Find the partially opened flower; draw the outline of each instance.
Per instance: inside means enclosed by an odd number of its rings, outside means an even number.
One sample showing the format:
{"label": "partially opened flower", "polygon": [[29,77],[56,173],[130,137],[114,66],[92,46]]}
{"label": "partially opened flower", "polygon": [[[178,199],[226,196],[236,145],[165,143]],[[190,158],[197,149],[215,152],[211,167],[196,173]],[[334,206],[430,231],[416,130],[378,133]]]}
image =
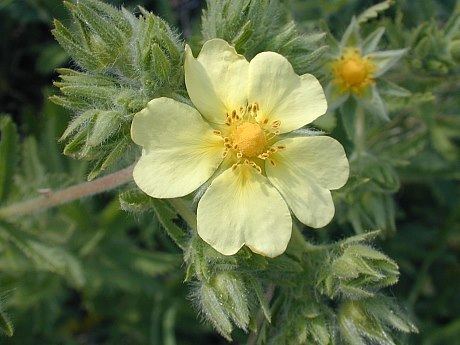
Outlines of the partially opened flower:
{"label": "partially opened flower", "polygon": [[349,97],[353,97],[372,113],[387,121],[388,119],[387,111],[380,95],[377,85],[378,79],[393,66],[408,51],[406,49],[383,51],[375,51],[385,30],[383,27],[377,29],[364,39],[361,39],[359,31],[359,25],[354,17],[344,34],[340,43],[336,42],[332,42],[330,70],[332,76],[332,80],[326,88],[327,97],[329,101],[329,110],[333,110],[343,104]]}
{"label": "partially opened flower", "polygon": [[303,224],[316,228],[322,227],[330,222],[334,214],[334,206],[330,191],[344,186],[350,170],[343,148],[336,140],[326,136],[288,137],[284,135],[309,123],[326,112],[327,106],[323,90],[316,78],[308,74],[301,76],[296,75],[290,63],[281,55],[271,52],[260,53],[249,62],[224,40],[214,39],[206,42],[196,60],[187,46],[185,60],[185,76],[187,91],[195,108],[168,98],[160,98],[150,101],[145,109],[135,115],[131,130],[133,141],[143,147],[142,155],[134,170],[134,180],[145,193],[156,198],[171,198],[184,196],[195,190],[207,181],[212,180],[198,204],[197,223],[199,236],[218,251],[226,255],[235,254],[244,244],[257,253],[271,257],[284,253],[290,238],[292,225],[290,209]]}

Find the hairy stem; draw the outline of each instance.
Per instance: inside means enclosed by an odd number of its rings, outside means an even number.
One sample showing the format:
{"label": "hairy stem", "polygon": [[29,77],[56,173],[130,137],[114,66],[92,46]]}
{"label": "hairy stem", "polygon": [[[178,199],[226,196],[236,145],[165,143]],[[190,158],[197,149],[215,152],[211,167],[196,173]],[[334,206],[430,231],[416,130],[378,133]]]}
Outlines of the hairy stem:
{"label": "hairy stem", "polygon": [[89,182],[82,183],[57,191],[51,191],[39,197],[29,200],[17,203],[0,209],[0,217],[16,217],[41,212],[60,205],[79,199],[111,190],[129,182],[132,181],[132,173],[134,165],[132,165],[124,169]]}
{"label": "hairy stem", "polygon": [[331,246],[329,245],[315,245],[306,240],[307,239],[303,236],[302,231],[298,226],[298,225],[294,223],[293,226],[292,232],[291,239],[292,244],[290,244],[293,248],[295,245],[303,256],[303,253],[322,251],[321,250],[327,249]]}

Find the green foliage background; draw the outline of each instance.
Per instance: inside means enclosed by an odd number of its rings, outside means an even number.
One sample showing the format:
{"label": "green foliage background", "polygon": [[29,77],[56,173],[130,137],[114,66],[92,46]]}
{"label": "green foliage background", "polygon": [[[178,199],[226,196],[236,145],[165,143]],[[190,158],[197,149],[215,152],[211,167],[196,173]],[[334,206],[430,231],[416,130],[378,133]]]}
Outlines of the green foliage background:
{"label": "green foliage background", "polygon": [[[167,203],[145,199],[131,185],[122,189],[123,194],[110,193],[74,202],[43,213],[13,221],[0,218],[0,328],[5,333],[0,344],[227,344],[203,318],[211,319],[220,333],[226,333],[233,323],[243,329],[249,324],[245,303],[227,298],[237,307],[233,314],[222,314],[211,302],[216,289],[231,286],[234,291],[249,289],[258,305],[246,307],[260,312],[255,322],[270,314],[258,280],[251,281],[251,274],[273,274],[260,279],[287,282],[274,298],[273,312],[281,325],[273,343],[282,344],[306,328],[316,343],[333,341],[323,334],[335,332],[324,328],[324,306],[298,302],[311,287],[294,283],[302,269],[295,259],[296,248],[286,257],[270,262],[243,255],[232,261],[223,261],[194,238],[183,263],[183,225]],[[342,243],[326,254],[312,254],[300,261],[302,265],[319,267],[321,262],[331,263],[314,278],[317,290],[329,298],[327,308],[336,309],[339,322],[361,313],[382,322],[387,308],[395,318],[386,320],[389,330],[414,331],[411,318],[420,332],[399,335],[394,342],[414,344],[460,344],[460,197],[459,189],[460,83],[458,64],[460,60],[459,4],[454,1],[400,1],[361,28],[366,35],[382,24],[387,30],[381,45],[386,49],[410,48],[409,52],[387,76],[401,87],[388,84],[385,95],[392,121],[372,127],[366,137],[372,157],[359,167],[358,177],[336,194],[337,221],[319,232],[303,231],[311,243],[323,245],[356,235],[360,237]],[[66,68],[77,67],[51,35],[54,17],[68,27],[73,20],[60,0],[4,0],[0,2],[0,31],[2,35],[0,55],[0,203],[9,204],[36,196],[42,188],[59,189],[132,163],[137,153],[127,138],[128,114],[143,108],[144,101],[163,95],[184,99],[180,60],[181,40],[152,19],[157,41],[149,42],[152,56],[162,54],[178,64],[150,64],[152,80],[142,80],[145,93],[140,101],[135,88],[124,88],[112,104],[99,103],[79,104],[72,87],[84,80]],[[207,4],[196,1],[123,1],[125,8],[139,13],[135,6],[142,5],[178,29],[197,50],[203,37],[224,37],[250,58],[268,46],[287,56],[299,73],[314,72],[325,81],[328,77],[319,68],[328,43],[319,33],[328,30],[339,40],[352,18],[375,3],[366,0],[332,1],[282,0],[289,11],[280,16],[273,1],[252,1],[268,7],[255,6],[242,14],[241,8],[222,16],[226,8],[217,6],[205,16],[204,29],[200,31],[201,9]],[[94,122],[84,128],[78,122],[66,142],[58,142],[75,114],[51,102],[49,97],[58,104],[76,106]],[[347,300],[338,306],[337,296],[373,293],[399,279],[398,283],[385,290],[388,297],[356,304]],[[329,116],[327,121],[316,125],[340,138],[348,148],[346,125],[338,116]],[[364,290],[357,290],[353,274],[342,276],[340,266],[352,267],[371,281]],[[380,331],[362,322],[364,331],[375,331],[375,343],[392,344]],[[103,100],[114,93],[111,80],[100,79]],[[376,229],[383,230],[373,244],[387,256],[375,251],[364,233]],[[232,335],[236,343],[245,343],[249,337],[239,329]],[[269,323],[259,322],[261,333],[270,338]],[[232,268],[244,271],[244,287]],[[175,39],[167,50],[162,44],[169,36]],[[220,274],[200,286],[209,272]],[[168,78],[153,78],[169,67]],[[317,34],[298,39],[298,31]],[[263,40],[267,28],[271,31],[272,41]],[[116,84],[136,85],[124,79]],[[50,86],[54,80],[63,93]],[[265,25],[254,25],[254,17]],[[243,6],[250,2],[234,1]],[[177,237],[170,234],[177,227]],[[346,106],[340,114],[347,116]],[[293,18],[299,26],[290,25]],[[100,66],[87,67],[97,71]],[[120,6],[121,1],[109,1]]]}

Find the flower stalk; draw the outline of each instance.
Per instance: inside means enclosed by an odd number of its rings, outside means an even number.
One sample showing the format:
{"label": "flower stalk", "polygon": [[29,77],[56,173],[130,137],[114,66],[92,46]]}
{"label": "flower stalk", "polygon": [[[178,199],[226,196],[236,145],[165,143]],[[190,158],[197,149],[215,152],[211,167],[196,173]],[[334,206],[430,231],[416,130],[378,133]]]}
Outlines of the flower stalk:
{"label": "flower stalk", "polygon": [[90,182],[85,182],[61,190],[46,192],[41,196],[33,199],[20,202],[10,205],[0,209],[0,217],[8,218],[21,216],[45,211],[51,208],[59,206],[75,200],[105,192],[116,188],[132,181],[132,173],[134,166],[134,164],[124,169],[94,180]]}
{"label": "flower stalk", "polygon": [[361,107],[359,105],[356,109],[356,113],[355,134],[355,144],[357,155],[360,156],[363,152],[365,149],[365,116],[364,109]]}

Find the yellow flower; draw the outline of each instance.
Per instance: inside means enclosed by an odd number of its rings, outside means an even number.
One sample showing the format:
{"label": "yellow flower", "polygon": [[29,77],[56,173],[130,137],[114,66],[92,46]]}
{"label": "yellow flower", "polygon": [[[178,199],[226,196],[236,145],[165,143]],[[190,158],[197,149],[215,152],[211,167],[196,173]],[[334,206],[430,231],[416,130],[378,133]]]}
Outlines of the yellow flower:
{"label": "yellow flower", "polygon": [[333,218],[334,208],[330,190],[342,187],[348,178],[349,168],[343,147],[334,139],[323,136],[301,137],[287,137],[283,135],[309,123],[326,112],[327,106],[323,90],[316,78],[308,74],[299,77],[285,58],[273,52],[260,53],[249,62],[224,40],[214,39],[205,43],[198,57],[194,57],[187,45],[185,57],[185,80],[188,93],[195,108],[168,98],[160,98],[150,101],[145,109],[135,115],[131,130],[133,141],[143,147],[142,155],[134,170],[133,176],[136,183],[145,193],[156,198],[171,198],[185,196],[209,180],[213,180],[199,202],[197,212],[198,235],[223,255],[234,255],[244,244],[258,254],[273,257],[284,252],[291,236],[292,222],[290,210],[305,224],[317,228],[325,226]]}
{"label": "yellow flower", "polygon": [[356,94],[361,94],[370,85],[374,84],[374,74],[376,70],[376,66],[370,58],[362,56],[359,49],[355,48],[346,48],[343,55],[332,63],[332,70],[334,77],[334,81],[339,87],[342,92],[350,91]]}

